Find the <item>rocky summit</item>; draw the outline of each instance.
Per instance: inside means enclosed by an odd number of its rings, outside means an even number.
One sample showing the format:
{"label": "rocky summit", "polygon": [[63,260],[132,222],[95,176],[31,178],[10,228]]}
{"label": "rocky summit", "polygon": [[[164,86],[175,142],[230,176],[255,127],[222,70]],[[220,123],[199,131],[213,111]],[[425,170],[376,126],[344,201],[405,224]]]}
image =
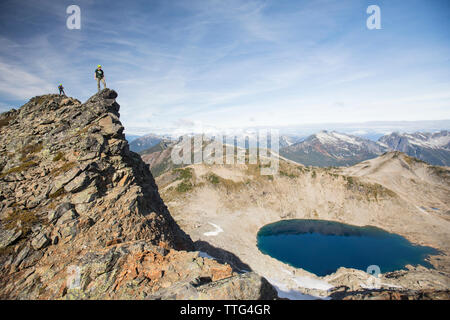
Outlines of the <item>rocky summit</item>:
{"label": "rocky summit", "polygon": [[130,151],[119,118],[119,106],[116,101],[117,93],[107,88],[83,103],[72,98],[52,94],[35,97],[19,109],[0,114],[0,298],[5,299],[256,299],[273,299],[277,297],[275,289],[263,278],[252,272],[239,273],[228,264],[222,264],[194,250],[193,242],[180,228],[170,214],[159,194],[158,189],[148,167],[136,153]]}

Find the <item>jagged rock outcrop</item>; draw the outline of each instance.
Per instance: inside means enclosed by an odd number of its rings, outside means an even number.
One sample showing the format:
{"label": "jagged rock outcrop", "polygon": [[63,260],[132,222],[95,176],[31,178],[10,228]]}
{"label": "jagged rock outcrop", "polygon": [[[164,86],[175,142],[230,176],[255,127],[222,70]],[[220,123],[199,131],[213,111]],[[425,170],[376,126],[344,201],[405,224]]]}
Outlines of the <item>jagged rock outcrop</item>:
{"label": "jagged rock outcrop", "polygon": [[160,197],[156,184],[147,166],[136,153],[130,151],[119,118],[119,106],[115,100],[117,93],[106,88],[84,103],[72,98],[50,95],[35,97],[19,109],[0,114],[0,298],[18,299],[98,298],[102,299],[175,298],[271,299],[277,297],[274,289],[262,278],[253,273],[237,274],[229,266],[198,255],[189,236],[180,229]]}

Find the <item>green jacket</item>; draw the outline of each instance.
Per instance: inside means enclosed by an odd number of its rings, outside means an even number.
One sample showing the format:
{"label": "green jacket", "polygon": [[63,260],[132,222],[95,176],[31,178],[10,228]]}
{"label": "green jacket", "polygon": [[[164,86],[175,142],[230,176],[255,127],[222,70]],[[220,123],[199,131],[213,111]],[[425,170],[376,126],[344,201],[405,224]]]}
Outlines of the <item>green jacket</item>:
{"label": "green jacket", "polygon": [[100,69],[96,69],[95,73],[96,77],[96,78],[101,79],[104,77],[104,73],[103,70]]}

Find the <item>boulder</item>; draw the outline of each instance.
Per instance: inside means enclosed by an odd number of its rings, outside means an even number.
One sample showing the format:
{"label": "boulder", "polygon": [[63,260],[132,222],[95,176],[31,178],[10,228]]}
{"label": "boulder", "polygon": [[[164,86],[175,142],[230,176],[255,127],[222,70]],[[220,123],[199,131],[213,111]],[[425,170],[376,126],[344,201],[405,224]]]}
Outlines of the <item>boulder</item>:
{"label": "boulder", "polygon": [[74,209],[69,209],[71,210],[68,210],[57,220],[56,225],[61,225],[73,220],[77,218],[78,216],[78,215]]}
{"label": "boulder", "polygon": [[88,203],[92,201],[96,198],[98,194],[98,189],[94,186],[92,186],[80,192],[74,194],[71,200],[76,205],[84,203]]}
{"label": "boulder", "polygon": [[60,233],[62,238],[66,238],[70,236],[73,237],[77,234],[79,230],[78,231],[77,222],[75,221],[71,221],[73,222],[70,222],[65,225],[60,229]]}
{"label": "boulder", "polygon": [[21,262],[25,259],[30,252],[31,251],[29,247],[27,246],[25,246],[19,253],[13,263],[13,266],[17,267],[18,266],[19,266]]}
{"label": "boulder", "polygon": [[50,191],[51,194],[55,193],[77,176],[81,171],[80,168],[76,167],[63,174],[59,176],[53,181],[51,190]]}
{"label": "boulder", "polygon": [[38,250],[43,248],[50,244],[50,239],[43,233],[38,233],[38,235],[34,237],[31,243],[33,249]]}
{"label": "boulder", "polygon": [[98,123],[104,133],[108,136],[117,136],[121,135],[124,129],[119,120],[118,117],[113,114],[109,113],[106,116],[101,119],[100,119]]}
{"label": "boulder", "polygon": [[67,184],[64,188],[66,192],[76,193],[82,190],[90,183],[92,178],[92,174],[87,173],[89,172],[84,171],[79,175]]}
{"label": "boulder", "polygon": [[60,218],[65,212],[74,208],[73,204],[72,204],[68,202],[65,202],[58,206],[56,210],[53,210],[49,212],[47,217],[49,221],[49,222],[53,222]]}
{"label": "boulder", "polygon": [[28,268],[36,264],[42,257],[44,255],[43,250],[37,250],[39,251],[34,251],[26,256],[22,262],[20,266],[20,268]]}

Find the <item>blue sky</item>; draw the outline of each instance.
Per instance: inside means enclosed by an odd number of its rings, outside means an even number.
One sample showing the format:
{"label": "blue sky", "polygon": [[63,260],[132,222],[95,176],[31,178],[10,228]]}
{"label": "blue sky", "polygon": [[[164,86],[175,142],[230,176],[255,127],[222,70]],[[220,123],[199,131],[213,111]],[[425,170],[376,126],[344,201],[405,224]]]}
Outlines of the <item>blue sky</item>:
{"label": "blue sky", "polygon": [[[57,83],[63,83],[67,94],[84,101],[97,91],[93,73],[97,64],[103,65],[108,86],[119,93],[118,101],[121,106],[121,119],[128,133],[192,131],[196,128],[223,128],[257,126],[267,127],[336,122],[450,120],[450,0],[370,0],[316,0],[312,1],[288,0],[208,1],[204,0],[120,1],[43,1],[1,0],[0,5],[0,111],[20,106],[33,96],[57,91]],[[66,7],[76,3],[81,9],[81,30],[66,29]],[[381,30],[367,30],[367,6],[377,4],[381,10]]]}

